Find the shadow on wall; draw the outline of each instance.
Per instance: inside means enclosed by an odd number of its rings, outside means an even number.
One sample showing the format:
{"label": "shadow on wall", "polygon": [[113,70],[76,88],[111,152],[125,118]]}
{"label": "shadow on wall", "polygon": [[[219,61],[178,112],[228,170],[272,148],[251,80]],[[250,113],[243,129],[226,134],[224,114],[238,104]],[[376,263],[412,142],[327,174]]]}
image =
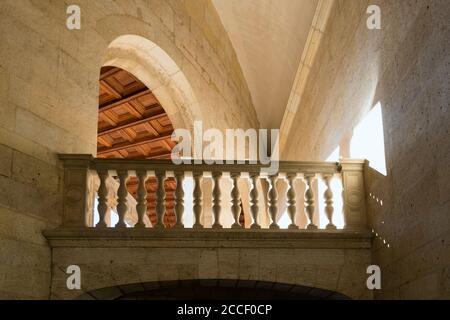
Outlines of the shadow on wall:
{"label": "shadow on wall", "polygon": [[164,281],[130,284],[104,288],[91,291],[82,295],[77,299],[84,300],[191,300],[195,299],[200,300],[350,300],[350,298],[342,294],[327,290],[297,285],[269,282],[227,279],[207,279],[201,280]]}

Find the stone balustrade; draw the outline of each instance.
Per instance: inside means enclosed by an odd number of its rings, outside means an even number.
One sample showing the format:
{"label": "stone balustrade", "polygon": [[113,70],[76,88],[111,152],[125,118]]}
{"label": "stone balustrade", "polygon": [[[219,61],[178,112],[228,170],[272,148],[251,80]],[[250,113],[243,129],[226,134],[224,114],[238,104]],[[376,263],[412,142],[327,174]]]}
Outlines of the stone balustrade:
{"label": "stone balustrade", "polygon": [[[130,211],[135,211],[134,228],[152,227],[156,229],[167,229],[163,221],[166,212],[164,182],[168,176],[176,180],[175,201],[176,229],[184,229],[183,220],[186,193],[183,187],[183,179],[188,175],[193,177],[193,229],[203,229],[202,216],[204,211],[202,181],[205,175],[212,178],[213,185],[211,207],[213,219],[212,229],[222,229],[221,215],[231,215],[233,222],[230,228],[238,230],[246,228],[239,222],[242,208],[242,196],[238,181],[244,179],[249,183],[247,199],[251,220],[248,229],[255,230],[262,229],[260,223],[261,205],[264,200],[270,222],[267,227],[273,231],[280,229],[277,221],[280,205],[285,206],[290,219],[289,230],[299,230],[295,217],[299,214],[305,214],[308,221],[306,231],[312,231],[320,229],[315,223],[316,207],[320,198],[324,203],[324,209],[328,223],[325,230],[334,230],[333,215],[336,210],[333,206],[335,197],[342,196],[331,191],[330,182],[339,175],[342,182],[343,213],[345,225],[343,230],[362,231],[366,229],[365,199],[363,170],[365,161],[357,160],[346,160],[339,163],[317,162],[279,162],[279,174],[269,176],[262,173],[263,165],[246,163],[222,164],[209,165],[205,163],[176,165],[170,160],[97,159],[89,155],[63,154],[58,156],[64,163],[64,213],[62,226],[75,228],[86,227],[104,228],[108,225],[105,221],[108,204],[114,196],[119,220],[115,228],[127,228],[126,218]],[[145,182],[150,177],[156,177],[157,184],[156,199],[156,223],[152,226],[147,216],[147,193]],[[296,205],[297,192],[295,182],[298,178],[305,184],[304,199],[304,213],[299,213]],[[136,201],[128,194],[126,182],[132,176],[138,178],[138,186]],[[279,179],[285,179],[287,187],[285,204],[281,204],[276,184]],[[316,179],[322,179],[326,187],[323,197],[319,196],[313,185]],[[231,197],[231,210],[223,210],[222,199],[223,191],[229,192]],[[231,180],[231,190],[221,190],[220,181],[227,178]],[[94,197],[97,193],[98,203],[97,208],[99,220],[94,226]],[[257,187],[261,179],[266,181],[265,194],[261,194]],[[111,194],[111,177],[115,177],[118,188]]]}

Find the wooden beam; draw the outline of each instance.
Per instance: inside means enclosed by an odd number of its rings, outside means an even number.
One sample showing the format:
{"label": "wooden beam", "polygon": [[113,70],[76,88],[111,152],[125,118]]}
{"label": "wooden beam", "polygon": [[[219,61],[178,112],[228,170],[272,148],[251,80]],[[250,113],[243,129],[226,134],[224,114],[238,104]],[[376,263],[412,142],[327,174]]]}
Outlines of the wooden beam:
{"label": "wooden beam", "polygon": [[114,68],[111,69],[106,72],[102,73],[100,76],[100,80],[102,80],[111,76],[112,76],[118,72],[122,70],[119,68],[114,67]]}
{"label": "wooden beam", "polygon": [[130,102],[124,103],[124,107],[128,110],[128,112],[134,116],[138,119],[142,119],[143,118],[143,114],[138,110],[137,110],[133,104],[131,104],[131,100]]}
{"label": "wooden beam", "polygon": [[156,136],[159,136],[160,135],[158,131],[159,130],[156,130],[150,122],[146,122],[143,124],[148,131],[152,133]]}
{"label": "wooden beam", "polygon": [[167,150],[169,151],[173,150],[172,149],[168,142],[166,141],[168,140],[164,140],[163,142],[162,140],[162,143]]}
{"label": "wooden beam", "polygon": [[144,145],[140,145],[136,147],[145,157],[147,156],[149,152],[142,146]]}
{"label": "wooden beam", "polygon": [[122,95],[114,88],[110,85],[104,80],[100,80],[100,86],[106,91],[113,96],[118,99],[121,99],[122,97]]}
{"label": "wooden beam", "polygon": [[112,114],[110,113],[112,112],[105,112],[101,114],[99,114],[99,117],[101,117],[112,126],[117,126],[118,119],[117,118],[117,117]]}
{"label": "wooden beam", "polygon": [[112,145],[112,143],[108,141],[108,140],[101,136],[98,136],[97,138],[99,142],[107,147],[111,147]]}
{"label": "wooden beam", "polygon": [[128,97],[118,101],[116,101],[112,103],[101,106],[100,105],[99,112],[104,112],[106,111],[114,108],[120,106],[126,102],[128,102],[134,99],[136,99],[144,95],[151,93],[151,92],[152,91],[147,88],[144,89]]}
{"label": "wooden beam", "polygon": [[131,132],[129,128],[125,128],[120,130],[120,134],[126,139],[131,142],[134,142],[136,137],[136,134]]}
{"label": "wooden beam", "polygon": [[126,157],[128,154],[129,153],[124,153],[125,149],[121,149],[116,151],[120,154],[121,157],[126,158]]}
{"label": "wooden beam", "polygon": [[[162,113],[164,114],[154,115],[156,116],[147,117],[137,121],[135,121],[125,124],[99,132],[98,135],[100,136],[112,133],[123,129],[135,127],[135,126],[146,123],[152,120],[156,120],[162,117],[167,116],[166,113]],[[155,133],[158,134],[158,132]]]}
{"label": "wooden beam", "polygon": [[98,150],[97,154],[99,155],[109,153],[115,151],[132,147],[134,147],[145,144],[152,143],[165,140],[166,139],[170,139],[172,135],[167,135],[152,139],[148,139],[137,141],[130,143],[128,142],[115,145],[113,147],[107,148],[102,148]]}
{"label": "wooden beam", "polygon": [[[138,99],[135,99],[128,102],[134,109],[142,115],[141,118],[142,118],[144,113],[146,109],[143,105]],[[158,104],[157,104],[158,106],[160,105]]]}

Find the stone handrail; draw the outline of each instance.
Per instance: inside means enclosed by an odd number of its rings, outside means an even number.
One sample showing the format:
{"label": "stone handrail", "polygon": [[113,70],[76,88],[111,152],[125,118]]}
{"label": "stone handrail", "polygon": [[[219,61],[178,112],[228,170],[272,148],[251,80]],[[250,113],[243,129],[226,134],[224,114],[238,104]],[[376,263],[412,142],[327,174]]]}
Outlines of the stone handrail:
{"label": "stone handrail", "polygon": [[[294,219],[297,213],[295,180],[301,178],[305,184],[304,203],[304,212],[308,220],[307,230],[318,230],[314,222],[315,207],[317,203],[315,192],[312,186],[314,179],[322,178],[327,188],[323,195],[326,215],[328,220],[327,231],[336,229],[333,223],[333,194],[329,184],[335,175],[340,175],[342,180],[343,213],[345,225],[344,230],[366,230],[366,219],[364,181],[363,171],[365,162],[361,160],[344,160],[338,163],[320,162],[279,162],[279,173],[274,175],[265,175],[260,171],[265,165],[246,163],[221,164],[208,164],[202,161],[197,163],[176,165],[170,160],[151,160],[105,159],[94,158],[90,155],[70,154],[62,154],[58,156],[64,163],[64,202],[63,227],[93,227],[93,199],[96,191],[98,195],[98,207],[99,221],[94,227],[104,229],[107,225],[105,220],[110,201],[115,202],[119,219],[116,228],[126,227],[125,221],[135,221],[134,228],[151,227],[146,213],[147,209],[145,181],[152,176],[157,179],[156,208],[157,223],[153,226],[156,229],[165,229],[163,219],[166,212],[164,182],[167,176],[174,177],[176,181],[175,200],[176,228],[183,228],[184,199],[185,197],[182,182],[187,173],[192,174],[194,182],[193,201],[194,229],[203,229],[201,217],[203,212],[202,189],[201,181],[205,173],[209,173],[213,180],[212,201],[212,209],[214,220],[213,229],[221,229],[220,218],[222,214],[221,198],[222,192],[219,182],[225,172],[232,180],[231,197],[231,212],[234,222],[230,228],[242,229],[239,219],[241,212],[241,196],[237,179],[248,179],[251,187],[248,196],[248,203],[252,221],[250,229],[261,229],[259,222],[259,205],[264,197],[260,197],[257,184],[260,179],[268,180],[268,189],[266,203],[271,222],[269,228],[273,230],[279,229],[277,221],[279,203],[276,183],[278,179],[286,179],[288,186],[286,194],[286,204],[291,223],[288,229],[295,230],[299,229]],[[137,200],[131,199],[126,187],[126,182],[129,176],[135,176],[138,180]],[[111,175],[118,176],[118,190],[111,195]],[[135,212],[131,219],[130,212]]]}

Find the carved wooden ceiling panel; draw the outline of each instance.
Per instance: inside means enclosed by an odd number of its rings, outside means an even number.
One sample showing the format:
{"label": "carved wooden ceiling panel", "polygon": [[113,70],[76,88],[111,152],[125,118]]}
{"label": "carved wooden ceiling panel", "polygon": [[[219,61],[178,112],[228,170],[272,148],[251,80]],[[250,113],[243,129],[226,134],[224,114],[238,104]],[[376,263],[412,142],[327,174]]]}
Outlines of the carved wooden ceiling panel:
{"label": "carved wooden ceiling panel", "polygon": [[[168,159],[175,144],[171,139],[173,128],[172,124],[165,111],[158,100],[146,86],[138,79],[126,71],[115,67],[102,67],[99,86],[99,110],[97,148],[97,157],[102,158],[162,159]],[[166,197],[166,214],[164,218],[164,224],[169,227],[175,225],[174,200],[174,191],[177,187],[174,178],[168,178],[165,183]],[[156,178],[150,178],[146,181],[147,195],[147,213],[153,225],[156,223],[156,193],[157,185]],[[136,199],[138,182],[136,178],[132,177],[127,180],[127,190]]]}
{"label": "carved wooden ceiling panel", "polygon": [[121,69],[113,67],[103,67],[101,73],[99,91],[99,116],[98,129],[97,156],[103,158],[139,158],[146,159],[169,158],[171,151],[175,144],[170,138],[173,131],[172,125],[165,111],[157,99],[145,85],[131,74]]}

